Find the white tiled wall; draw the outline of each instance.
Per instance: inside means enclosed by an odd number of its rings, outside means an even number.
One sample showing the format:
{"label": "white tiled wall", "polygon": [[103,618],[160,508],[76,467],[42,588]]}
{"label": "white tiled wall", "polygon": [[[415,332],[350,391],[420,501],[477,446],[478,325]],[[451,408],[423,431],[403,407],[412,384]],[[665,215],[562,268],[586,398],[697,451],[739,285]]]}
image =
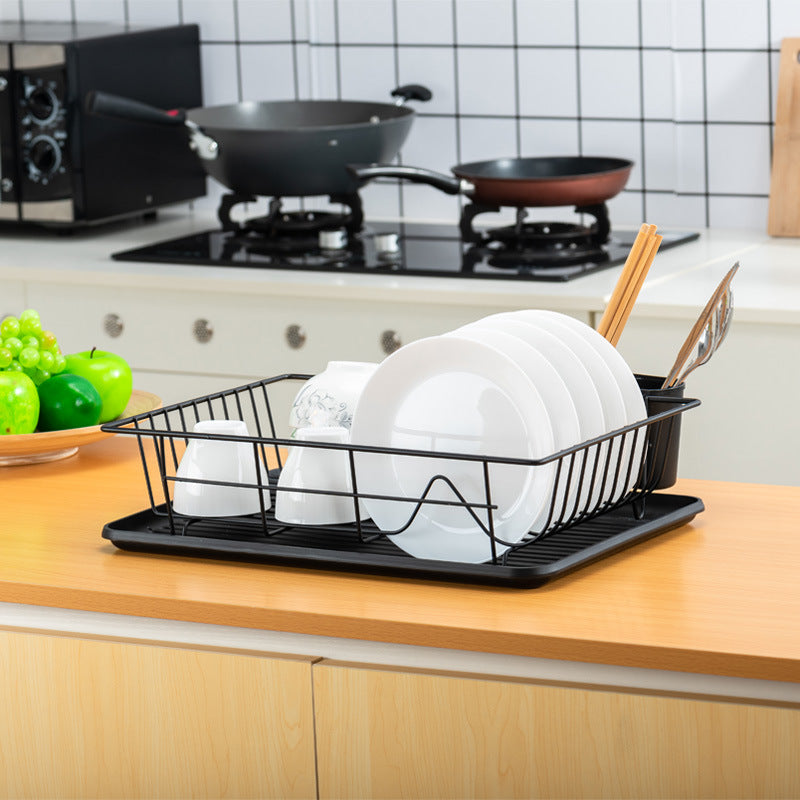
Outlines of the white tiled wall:
{"label": "white tiled wall", "polygon": [[[637,163],[625,192],[609,203],[615,223],[765,228],[779,51],[782,37],[800,36],[800,0],[0,0],[0,17],[7,19],[107,20],[142,25],[197,22],[201,27],[205,103],[210,105],[248,99],[348,98],[387,101],[394,86],[413,82],[427,84],[435,94],[430,104],[418,104],[419,115],[399,159],[404,163],[446,171],[457,163],[507,156],[595,154],[631,158]],[[367,215],[454,219],[460,201],[426,186],[383,182],[364,191]],[[550,216],[568,216],[572,210],[555,208]],[[212,187],[211,206],[221,189]]]}

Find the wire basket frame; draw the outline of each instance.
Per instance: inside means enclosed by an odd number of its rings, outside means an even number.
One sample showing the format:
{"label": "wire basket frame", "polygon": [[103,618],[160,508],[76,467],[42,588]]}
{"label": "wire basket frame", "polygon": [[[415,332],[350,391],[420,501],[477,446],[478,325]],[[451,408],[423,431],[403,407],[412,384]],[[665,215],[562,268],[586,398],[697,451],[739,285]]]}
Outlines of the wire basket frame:
{"label": "wire basket frame", "polygon": [[[136,437],[152,515],[163,519],[170,534],[188,537],[200,522],[205,531],[212,520],[178,514],[171,503],[174,485],[187,479],[177,475],[183,450],[193,438],[243,442],[250,446],[259,479],[252,483],[192,478],[191,483],[246,488],[258,493],[260,512],[247,516],[217,518],[219,536],[240,540],[262,539],[309,526],[291,525],[276,520],[273,511],[277,494],[283,491],[344,497],[353,503],[354,523],[321,526],[334,537],[332,546],[345,548],[403,533],[421,513],[440,507],[460,509],[490,541],[491,563],[503,563],[510,553],[628,503],[637,519],[642,517],[647,496],[664,485],[661,479],[677,457],[681,413],[700,404],[699,400],[678,397],[658,398],[660,411],[640,421],[538,459],[511,458],[485,455],[317,442],[278,437],[276,420],[286,417],[274,394],[298,387],[312,375],[288,373],[167,406],[101,426],[103,430]],[[493,495],[499,472],[553,470],[554,478],[546,511],[538,517],[536,526],[516,541],[503,540],[496,531],[498,504]],[[480,488],[469,491],[441,471],[432,470],[420,493],[373,494],[358,490],[366,459],[382,458],[413,459],[415,464],[469,462]],[[352,490],[344,491],[278,486],[278,477],[288,447],[336,449],[345,452]],[[408,509],[405,523],[392,530],[381,530],[362,514],[362,501],[388,501]],[[244,419],[251,436],[238,436],[193,432],[194,423],[215,419]],[[276,464],[269,472],[262,464]]]}

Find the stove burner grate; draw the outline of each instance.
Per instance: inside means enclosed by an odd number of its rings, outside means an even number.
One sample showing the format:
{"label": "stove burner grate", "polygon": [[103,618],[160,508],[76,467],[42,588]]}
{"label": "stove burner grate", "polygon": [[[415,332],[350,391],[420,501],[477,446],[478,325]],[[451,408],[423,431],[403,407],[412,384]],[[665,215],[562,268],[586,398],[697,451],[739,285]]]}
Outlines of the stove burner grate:
{"label": "stove burner grate", "polygon": [[335,212],[318,210],[302,211],[283,211],[283,198],[273,198],[269,200],[268,211],[266,215],[249,219],[239,223],[230,218],[232,209],[239,204],[256,202],[257,198],[252,196],[233,193],[223,195],[217,213],[223,231],[240,233],[244,232],[271,238],[280,237],[298,237],[303,238],[326,230],[343,229],[353,235],[363,228],[363,205],[359,194],[355,192],[350,194],[338,194],[330,196],[331,202],[340,204],[346,207],[347,211]]}

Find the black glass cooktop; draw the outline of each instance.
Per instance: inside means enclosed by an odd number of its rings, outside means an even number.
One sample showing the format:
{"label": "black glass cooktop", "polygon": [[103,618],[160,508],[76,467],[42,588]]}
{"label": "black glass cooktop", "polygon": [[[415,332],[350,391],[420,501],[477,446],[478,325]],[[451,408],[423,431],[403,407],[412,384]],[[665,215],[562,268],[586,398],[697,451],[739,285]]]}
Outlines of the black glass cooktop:
{"label": "black glass cooktop", "polygon": [[[577,254],[570,247],[530,248],[525,245],[483,241],[473,243],[462,240],[458,226],[429,223],[374,223],[366,224],[361,232],[354,235],[333,231],[328,237],[313,234],[280,238],[265,238],[258,234],[233,231],[212,230],[113,254],[114,260],[308,271],[333,273],[400,274],[423,276],[512,280],[565,281],[624,263],[637,231],[612,232],[608,242],[592,249],[588,254]],[[698,239],[699,233],[680,231],[659,231],[663,236],[660,251]]]}

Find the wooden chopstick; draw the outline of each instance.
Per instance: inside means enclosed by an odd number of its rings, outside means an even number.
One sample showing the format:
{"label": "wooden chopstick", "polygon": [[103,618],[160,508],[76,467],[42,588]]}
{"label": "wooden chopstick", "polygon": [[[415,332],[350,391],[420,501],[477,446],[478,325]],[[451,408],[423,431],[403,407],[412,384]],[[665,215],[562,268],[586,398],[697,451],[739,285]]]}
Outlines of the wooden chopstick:
{"label": "wooden chopstick", "polygon": [[611,344],[616,347],[633,308],[636,300],[662,241],[663,237],[657,234],[653,234],[649,237],[638,265],[638,269],[635,278],[629,286],[623,302],[620,307],[620,312],[617,316],[608,338]]}
{"label": "wooden chopstick", "polygon": [[650,236],[654,234],[656,229],[655,225],[642,224],[629,253],[622,271],[603,315],[597,328],[599,333],[608,339],[619,311],[619,307],[623,303],[627,288],[638,272],[641,256]]}

